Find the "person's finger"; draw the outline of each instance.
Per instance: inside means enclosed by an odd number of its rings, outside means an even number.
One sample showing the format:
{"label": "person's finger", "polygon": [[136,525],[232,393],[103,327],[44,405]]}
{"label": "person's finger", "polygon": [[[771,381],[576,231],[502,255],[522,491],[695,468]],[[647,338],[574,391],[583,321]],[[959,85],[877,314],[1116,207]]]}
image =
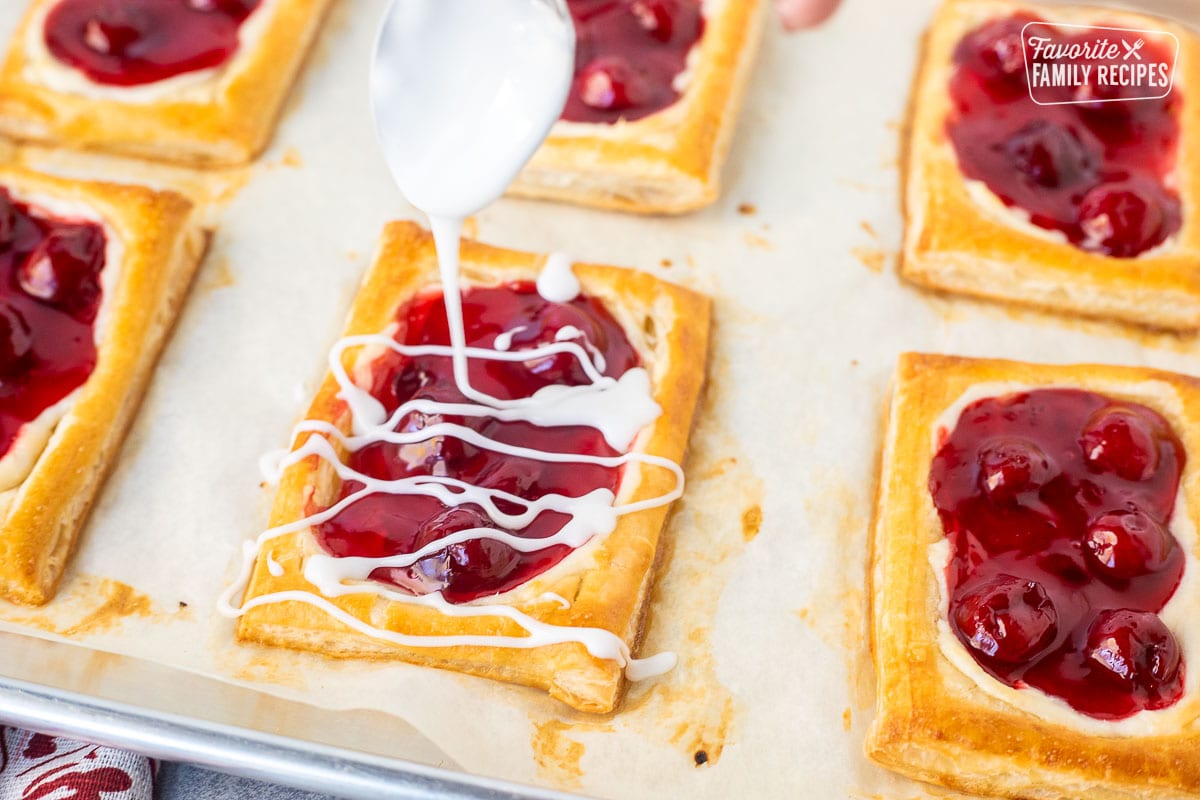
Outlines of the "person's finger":
{"label": "person's finger", "polygon": [[838,7],[840,0],[775,0],[776,10],[785,29],[793,31],[815,26],[825,21]]}

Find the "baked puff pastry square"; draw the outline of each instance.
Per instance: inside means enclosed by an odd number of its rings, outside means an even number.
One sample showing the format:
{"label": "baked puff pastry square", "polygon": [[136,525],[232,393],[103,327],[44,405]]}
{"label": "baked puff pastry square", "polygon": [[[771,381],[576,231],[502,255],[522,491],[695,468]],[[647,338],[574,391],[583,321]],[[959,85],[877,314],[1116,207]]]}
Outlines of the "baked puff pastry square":
{"label": "baked puff pastry square", "polygon": [[[135,52],[139,46],[136,37],[130,45],[123,38],[154,34],[153,25],[163,24],[161,14],[145,15],[141,8],[145,1],[115,3],[104,0],[32,0],[12,39],[0,73],[0,134],[15,140],[173,162],[193,167],[219,167],[246,164],[262,151],[270,139],[285,98],[318,31],[331,0],[261,0],[236,30],[232,54],[217,63],[148,82],[125,85],[96,81],[82,69],[71,66],[52,53],[47,43],[46,20],[66,1],[83,8],[70,16],[77,48],[116,52],[123,47]],[[223,13],[225,7],[254,5],[248,0],[179,0],[185,20]],[[197,42],[198,32],[181,32],[178,37],[192,57],[204,50]],[[90,1],[98,16],[79,31],[78,22]]]}
{"label": "baked puff pastry square", "polygon": [[78,182],[3,167],[0,171],[0,261],[8,273],[0,298],[0,433],[5,445],[0,461],[0,595],[14,602],[35,605],[51,600],[97,493],[119,450],[204,250],[208,235],[197,225],[192,203],[180,195],[131,186]]}
{"label": "baked puff pastry square", "polygon": [[[668,79],[680,93],[677,100],[648,116],[631,115],[614,122],[561,120],[508,191],[513,195],[644,214],[680,214],[714,203],[720,192],[720,175],[736,125],[738,114],[761,36],[766,4],[760,0],[689,0],[675,4],[652,0],[638,0],[623,4],[610,4],[599,12],[619,15],[622,19],[603,23],[613,29],[631,19],[649,29],[629,34],[631,39],[641,38],[652,48],[657,39],[680,35],[669,15],[696,5],[703,15],[703,33],[687,55],[682,72]],[[579,57],[569,110],[583,92],[596,92],[605,100],[627,92],[636,96],[638,89],[614,84],[635,83],[644,67],[635,53],[610,54],[600,45],[590,63]],[[593,0],[569,0],[573,12],[593,14],[601,4]],[[580,54],[592,52],[587,29],[578,24]],[[613,66],[614,58],[628,61]]]}
{"label": "baked puff pastry square", "polygon": [[[432,580],[422,594],[365,578],[377,575],[373,565],[348,580],[337,572],[353,558],[333,558],[319,540],[316,515],[336,502],[352,479],[326,457],[302,454],[319,438],[336,443],[339,437],[304,429],[350,433],[355,420],[345,399],[349,396],[333,372],[325,378],[293,442],[293,462],[282,471],[271,517],[272,529],[260,538],[242,602],[236,636],[241,641],[306,650],[337,658],[406,661],[539,688],[581,711],[608,712],[618,703],[625,676],[618,651],[636,653],[664,526],[683,475],[663,468],[663,458],[677,464],[683,457],[703,377],[710,315],[707,298],[640,272],[577,263],[571,268],[583,294],[569,304],[599,304],[619,327],[649,380],[649,391],[662,413],[635,433],[625,453],[633,454],[609,500],[619,507],[646,501],[642,509],[619,514],[610,533],[590,537],[550,569],[449,607],[445,598],[462,587],[441,572],[445,557],[470,575],[470,556],[443,548],[397,578],[400,583]],[[413,223],[390,223],[351,310],[345,333],[349,337],[384,333],[390,341],[415,325],[445,325],[445,310],[421,311],[423,299],[442,303],[433,237]],[[549,268],[547,258],[464,241],[460,254],[469,330],[473,292],[491,291],[496,310],[480,312],[507,331],[494,344],[497,349],[529,350],[520,337],[539,321],[521,318],[507,303],[534,302],[538,319],[557,328],[568,305],[545,306],[528,284]],[[515,471],[504,486],[532,482],[518,453],[479,468],[476,453],[463,462],[452,448],[463,432],[439,439],[420,427],[444,419],[436,414],[384,422],[387,431],[420,428],[419,442],[386,457],[391,465],[419,463],[419,472],[472,482],[465,469]],[[381,397],[400,384],[414,391],[404,358],[378,375],[373,372],[383,350],[368,346],[335,351],[330,364],[342,364],[343,377]],[[483,515],[451,525],[454,516],[485,511],[473,501],[421,511],[419,519],[445,522],[437,532],[401,549],[408,555],[423,543],[435,550],[454,531],[488,522]],[[389,499],[391,511],[371,504],[378,496],[358,499],[333,518],[335,524],[346,513],[368,527],[385,515],[398,518],[426,499],[407,495]],[[538,447],[527,439],[582,429],[537,425],[517,434],[494,433],[512,445]],[[359,528],[357,541],[326,537],[345,553],[377,539],[386,528]],[[451,376],[432,377],[418,364],[421,386],[452,386]],[[612,347],[614,332],[588,335],[588,347]],[[335,577],[328,589],[315,583],[318,569]],[[529,358],[518,369],[540,370],[545,358]],[[507,510],[530,509],[529,500],[512,500]],[[561,495],[580,498],[581,493],[559,489]]]}
{"label": "baked puff pastry square", "polygon": [[[882,765],[912,778],[986,796],[1021,798],[1194,798],[1200,796],[1200,667],[1194,610],[1200,601],[1200,538],[1200,380],[1152,369],[1090,365],[1058,366],[907,353],[901,357],[894,382],[882,459],[871,556],[872,648],[877,680],[877,713],[866,740],[867,755]],[[1048,468],[1035,462],[1026,476],[1048,487],[1055,469],[1085,469],[1080,498],[1103,505],[1097,485],[1128,490],[1130,479],[1181,466],[1176,496],[1170,482],[1148,483],[1175,505],[1168,529],[1178,547],[1158,553],[1183,575],[1160,616],[1177,641],[1181,663],[1148,646],[1155,658],[1121,658],[1122,637],[1101,632],[1096,647],[1083,655],[1079,672],[1093,671],[1098,677],[1089,694],[1053,696],[1030,684],[1042,680],[1029,671],[1015,684],[1000,681],[950,628],[963,622],[946,597],[955,566],[935,496],[955,480],[933,470],[935,456],[960,469],[979,463],[983,502],[989,492],[1001,503],[1015,473],[988,472],[990,461],[956,457],[947,449],[963,424],[994,425],[999,417],[1027,422],[1082,449],[1077,455],[1051,454]],[[1170,426],[1183,450],[1159,449],[1161,461],[1139,463],[1137,474],[1107,475],[1104,459],[1132,445],[1105,427],[1108,438],[1091,441],[1091,421],[1081,439],[1045,406],[1030,417],[1019,395],[1042,390],[1063,390],[1052,403],[1094,403],[1098,394],[1115,404],[1116,415],[1135,413],[1152,426]],[[994,655],[1001,670],[1019,645],[1059,647],[1043,636],[1046,598],[1025,582],[1007,611],[1020,604],[1035,611],[1022,623],[1000,606],[990,607],[1008,627],[1008,638],[989,638],[969,625],[959,627],[975,646]],[[1124,679],[1141,680],[1151,672],[1171,678],[1177,697],[1125,716],[1076,711],[1084,705],[1106,702],[1104,691],[1124,699]],[[1063,551],[1101,563],[1104,549],[1089,549],[1088,539],[1077,549],[1033,551],[1038,564],[1052,564],[1076,583],[1063,585],[1068,596],[1086,595],[1103,569],[1129,566],[1117,558],[1098,568],[1090,564],[1083,577],[1064,564]],[[1073,600],[1051,593],[1059,613],[1051,636],[1062,634]],[[1087,648],[1101,625],[1132,612],[1104,610],[1088,630]],[[1100,586],[1129,592],[1134,583],[1115,579]],[[1119,605],[1141,602],[1132,594],[1105,603]],[[990,412],[979,404],[989,398],[1001,398]],[[1143,629],[1142,643],[1154,641]]]}
{"label": "baked puff pastry square", "polygon": [[[906,225],[901,274],[910,281],[935,289],[1039,307],[1052,311],[1120,320],[1158,328],[1190,330],[1200,325],[1200,169],[1200,41],[1192,30],[1165,20],[1113,9],[1049,6],[1006,0],[945,0],[931,25],[912,98],[905,186]],[[1145,37],[1169,56],[1178,40],[1178,53],[1169,100],[1177,110],[1178,135],[1174,163],[1163,185],[1178,196],[1178,204],[1163,215],[1183,220],[1164,241],[1153,236],[1147,249],[1114,257],[1110,248],[1073,244],[1068,234],[1034,224],[1027,210],[1007,205],[984,180],[965,177],[947,123],[957,112],[950,88],[957,68],[955,51],[966,38],[989,23],[1019,17],[998,60],[1009,62],[1025,101],[1030,99],[1019,31],[1026,14],[1051,23],[1108,26],[1145,31],[1127,36]],[[1095,170],[1095,153],[1079,152],[1080,142],[1090,142],[1108,125],[1117,130],[1121,124],[1103,118],[1122,109],[1146,109],[1146,101],[1102,102],[1082,112],[1100,122],[1075,125],[1075,139],[1059,134],[1040,143],[1035,128],[1027,127],[1005,143],[995,144],[994,154],[1008,151],[1016,171],[1023,163],[1031,183],[1055,181],[1050,171]],[[1124,224],[1116,217],[1126,212],[1098,195],[1088,200],[1089,179],[1075,187],[1083,234],[1100,240]],[[1031,105],[1031,126],[1045,126],[1077,105]],[[1049,152],[1060,160],[1051,167],[1041,160]]]}

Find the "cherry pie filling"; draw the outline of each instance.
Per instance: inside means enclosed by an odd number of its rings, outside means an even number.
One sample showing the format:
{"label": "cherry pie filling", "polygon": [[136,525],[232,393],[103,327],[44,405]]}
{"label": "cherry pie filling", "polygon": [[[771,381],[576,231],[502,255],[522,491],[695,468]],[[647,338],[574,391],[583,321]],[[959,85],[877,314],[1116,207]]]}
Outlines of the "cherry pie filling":
{"label": "cherry pie filling", "polygon": [[156,82],[188,72],[218,67],[227,62],[238,50],[240,26],[262,0],[60,0],[47,15],[44,28],[44,41],[50,53],[62,63],[80,71],[95,83],[119,86],[133,86]]}
{"label": "cherry pie filling", "polygon": [[[598,489],[617,491],[622,469],[575,463],[554,463],[496,453],[448,436],[436,436],[416,444],[375,443],[350,455],[346,464],[361,474],[385,481],[429,475],[453,478],[532,501],[551,493],[578,498]],[[583,296],[563,305],[542,299],[531,281],[465,289],[462,298],[467,347],[492,348],[498,335],[512,330],[511,351],[550,345],[568,325],[587,337],[570,339],[603,355],[603,374],[616,378],[640,364],[638,355],[620,327],[598,299]],[[481,507],[470,503],[449,507],[432,497],[378,493],[365,496],[316,528],[317,540],[331,555],[379,558],[412,553],[434,541],[468,528],[498,528]],[[415,595],[440,591],[448,602],[462,603],[513,589],[560,562],[572,549],[563,543],[525,554],[493,539],[474,539],[447,547],[405,568],[377,568],[369,577]],[[598,430],[583,426],[539,427],[523,421],[506,422],[486,417],[428,415],[413,411],[401,418],[396,430],[414,432],[436,423],[456,423],[502,443],[545,451],[600,456],[617,456]],[[417,398],[447,403],[467,403],[455,381],[449,356],[406,357],[389,351],[371,363],[369,392],[391,413],[405,402]],[[580,385],[590,382],[574,356],[563,354],[521,362],[470,360],[470,383],[475,389],[502,399],[524,398],[551,384]],[[443,294],[437,290],[425,292],[399,310],[396,340],[407,345],[450,344]],[[557,511],[542,511],[526,529],[508,532],[531,540],[549,537],[561,530],[570,517]],[[361,482],[345,481],[337,500],[362,489]],[[506,514],[525,511],[516,504],[502,499],[497,503]]]}
{"label": "cherry pie filling", "polygon": [[106,236],[100,224],[59,219],[14,200],[0,188],[0,456],[9,452],[23,427],[69,395],[89,378],[97,362],[94,328],[102,297],[101,272],[105,265]]}
{"label": "cherry pie filling", "polygon": [[577,33],[575,77],[561,119],[573,122],[612,124],[620,120],[633,121],[663,110],[674,104],[681,96],[675,86],[676,78],[686,70],[688,54],[703,35],[704,25],[700,0],[567,0]]}
{"label": "cherry pie filling", "polygon": [[[1180,93],[1175,89],[1164,98],[1116,100],[1137,90],[1101,85],[1057,89],[1056,101],[1093,101],[1058,105],[1037,105],[1030,96],[1022,38],[1023,26],[1040,19],[1023,14],[986,23],[966,36],[956,48],[949,90],[953,106],[946,128],[965,177],[981,181],[1006,205],[1024,210],[1035,226],[1060,232],[1080,249],[1120,258],[1132,258],[1154,248],[1179,231],[1182,224],[1181,200],[1169,184],[1179,141]],[[1171,61],[1171,50],[1164,41],[1147,38],[1142,55],[1147,62]],[[1066,43],[1091,41],[1085,33],[1074,35],[1056,28],[1053,41]]]}
{"label": "cherry pie filling", "polygon": [[928,484],[952,553],[946,571],[950,629],[981,668],[1012,688],[1034,687],[1090,717],[1113,720],[1172,705],[1183,695],[1185,667],[1179,643],[1158,615],[1182,581],[1186,555],[1169,528],[1186,458],[1184,448],[1167,421],[1150,408],[1079,390],[1046,389],[978,400],[965,408],[952,432],[941,430]]}

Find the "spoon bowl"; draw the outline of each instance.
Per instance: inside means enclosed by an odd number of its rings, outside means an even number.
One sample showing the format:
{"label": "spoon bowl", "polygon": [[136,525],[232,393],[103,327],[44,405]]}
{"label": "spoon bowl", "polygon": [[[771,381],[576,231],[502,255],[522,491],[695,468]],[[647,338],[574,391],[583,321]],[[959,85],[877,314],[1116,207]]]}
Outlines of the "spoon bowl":
{"label": "spoon bowl", "polygon": [[499,198],[535,152],[561,114],[573,79],[575,31],[565,0],[392,0],[380,29],[371,70],[370,94],[377,136],[389,168],[400,189],[413,205],[433,217],[462,220]]}

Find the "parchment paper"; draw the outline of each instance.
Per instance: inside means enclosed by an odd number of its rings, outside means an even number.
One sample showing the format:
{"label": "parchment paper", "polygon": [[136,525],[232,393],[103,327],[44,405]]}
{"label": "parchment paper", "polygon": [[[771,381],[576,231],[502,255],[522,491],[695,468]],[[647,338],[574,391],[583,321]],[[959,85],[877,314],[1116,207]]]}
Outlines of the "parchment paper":
{"label": "parchment paper", "polygon": [[[468,771],[610,797],[925,797],[935,790],[888,776],[860,755],[873,697],[862,637],[865,544],[886,388],[898,352],[913,349],[1060,362],[1081,360],[1150,365],[1200,374],[1198,341],[932,296],[898,283],[893,270],[901,229],[898,195],[899,140],[918,43],[936,0],[850,0],[831,24],[813,34],[768,36],[728,167],[725,195],[716,207],[684,219],[645,219],[506,199],[478,217],[478,237],[495,244],[537,251],[563,250],[585,260],[638,267],[711,293],[716,300],[715,353],[688,464],[689,490],[671,524],[669,559],[654,596],[644,653],[675,649],[681,665],[666,678],[635,685],[618,714],[599,718],[576,714],[533,691],[406,665],[330,664],[314,657],[235,646],[230,623],[214,616],[214,599],[232,574],[240,543],[265,525],[269,495],[259,484],[257,456],[284,444],[291,425],[305,407],[383,223],[415,214],[391,185],[371,133],[366,94],[370,44],[384,0],[341,0],[291,101],[272,151],[254,168],[201,178],[179,172],[29,150],[18,157],[55,171],[174,184],[215,200],[216,239],[118,464],[102,495],[57,601],[40,611],[0,606],[0,628],[162,664],[329,709],[372,709],[400,716],[417,732],[377,743],[376,751],[418,757],[433,745]],[[7,38],[20,2],[4,0],[0,39]]]}

